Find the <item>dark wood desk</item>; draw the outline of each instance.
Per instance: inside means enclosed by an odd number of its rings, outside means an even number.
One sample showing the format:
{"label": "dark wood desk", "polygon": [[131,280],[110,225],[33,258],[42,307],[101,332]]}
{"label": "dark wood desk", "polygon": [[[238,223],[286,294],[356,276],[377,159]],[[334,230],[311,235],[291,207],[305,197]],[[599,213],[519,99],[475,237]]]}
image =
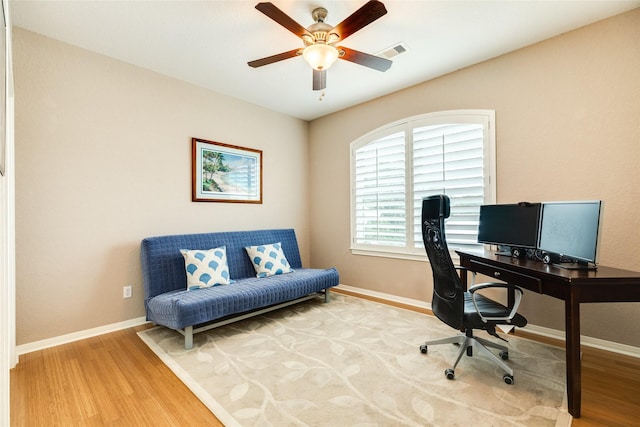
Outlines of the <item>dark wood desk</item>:
{"label": "dark wood desk", "polygon": [[[566,372],[568,405],[569,413],[576,418],[580,417],[581,403],[580,325],[580,303],[613,302],[640,302],[640,272],[631,271],[601,266],[596,271],[568,270],[545,264],[539,261],[499,255],[491,251],[470,252],[456,251],[460,258],[460,264],[471,271],[501,280],[535,292],[548,295],[565,301]],[[463,274],[463,282],[466,287],[466,278]]]}

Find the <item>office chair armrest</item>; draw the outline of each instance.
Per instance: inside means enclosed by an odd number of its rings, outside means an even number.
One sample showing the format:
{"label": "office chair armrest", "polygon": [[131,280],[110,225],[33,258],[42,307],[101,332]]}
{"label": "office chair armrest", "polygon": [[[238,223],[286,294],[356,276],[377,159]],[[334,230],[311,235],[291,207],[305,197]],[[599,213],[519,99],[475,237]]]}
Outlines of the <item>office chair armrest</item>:
{"label": "office chair armrest", "polygon": [[[510,323],[516,314],[522,298],[523,291],[520,287],[507,283],[488,282],[490,283],[484,283],[472,286],[468,290],[472,296],[472,301],[477,312],[483,322],[486,323],[489,321],[503,321]],[[478,305],[477,305],[475,293],[480,290],[488,288],[502,288],[515,291],[515,300],[512,309],[508,316],[504,317],[494,317],[484,316],[479,309]]]}

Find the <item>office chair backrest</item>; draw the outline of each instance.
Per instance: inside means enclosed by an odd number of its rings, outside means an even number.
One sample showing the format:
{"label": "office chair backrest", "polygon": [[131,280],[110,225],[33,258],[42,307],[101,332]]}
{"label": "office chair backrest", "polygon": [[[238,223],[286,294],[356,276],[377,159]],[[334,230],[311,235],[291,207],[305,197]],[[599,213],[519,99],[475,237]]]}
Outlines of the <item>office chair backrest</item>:
{"label": "office chair backrest", "polygon": [[422,207],[422,228],[423,240],[433,273],[434,289],[432,303],[432,311],[440,320],[452,327],[458,329],[462,328],[464,308],[464,291],[459,277],[450,256],[445,237],[444,220],[450,216],[450,198],[445,195],[437,195],[423,198]]}

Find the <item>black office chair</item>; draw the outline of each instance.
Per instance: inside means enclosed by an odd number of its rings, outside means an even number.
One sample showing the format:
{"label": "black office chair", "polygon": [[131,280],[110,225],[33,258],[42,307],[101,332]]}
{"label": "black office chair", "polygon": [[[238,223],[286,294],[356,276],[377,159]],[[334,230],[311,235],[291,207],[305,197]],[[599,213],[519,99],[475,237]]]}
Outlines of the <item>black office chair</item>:
{"label": "black office chair", "polygon": [[[463,333],[453,337],[429,341],[420,346],[420,352],[427,353],[428,346],[449,343],[460,344],[460,349],[453,367],[445,371],[446,378],[455,379],[454,371],[465,351],[469,357],[473,355],[473,349],[483,354],[506,372],[502,379],[508,384],[514,384],[513,371],[503,360],[508,360],[508,348],[485,339],[473,336],[473,329],[481,329],[500,339],[495,329],[497,325],[511,325],[524,328],[528,321],[517,312],[523,292],[519,287],[505,283],[486,283],[470,286],[468,292],[464,290],[457,270],[463,267],[454,267],[447,245],[444,228],[445,219],[450,216],[450,201],[447,195],[424,197],[422,205],[422,229],[424,245],[432,268],[434,287],[432,305],[432,311],[440,320]],[[478,291],[490,288],[514,289],[515,295],[513,307],[508,307],[482,295]],[[499,349],[500,358],[486,348],[488,347]]]}

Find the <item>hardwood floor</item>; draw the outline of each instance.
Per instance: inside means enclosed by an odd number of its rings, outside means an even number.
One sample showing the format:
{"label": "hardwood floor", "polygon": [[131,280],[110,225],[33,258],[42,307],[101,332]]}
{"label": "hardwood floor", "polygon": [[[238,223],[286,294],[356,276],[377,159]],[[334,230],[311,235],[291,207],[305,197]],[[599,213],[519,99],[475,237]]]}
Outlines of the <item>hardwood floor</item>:
{"label": "hardwood floor", "polygon": [[[11,426],[155,426],[223,426],[216,418],[137,336],[136,332],[148,326],[141,326],[19,356],[21,361],[11,372]],[[640,425],[640,359],[587,348],[583,352],[583,392],[582,417],[573,421],[572,427],[624,427]],[[532,336],[519,331],[518,335]]]}
{"label": "hardwood floor", "polygon": [[577,427],[613,426],[617,427],[640,426],[640,363],[639,359],[627,356],[615,355],[605,351],[594,349],[590,349],[583,352],[582,368],[583,372],[583,392],[582,417],[573,421],[572,426]]}
{"label": "hardwood floor", "polygon": [[217,419],[200,401],[139,338],[136,332],[147,327],[141,326],[23,355],[11,373],[11,426],[39,427],[46,426],[223,426]]}
{"label": "hardwood floor", "polygon": [[[582,346],[582,402],[581,417],[573,420],[572,427],[621,427],[640,426],[640,359],[606,351]],[[554,345],[563,347],[562,341],[531,335],[522,330],[517,335]]]}

